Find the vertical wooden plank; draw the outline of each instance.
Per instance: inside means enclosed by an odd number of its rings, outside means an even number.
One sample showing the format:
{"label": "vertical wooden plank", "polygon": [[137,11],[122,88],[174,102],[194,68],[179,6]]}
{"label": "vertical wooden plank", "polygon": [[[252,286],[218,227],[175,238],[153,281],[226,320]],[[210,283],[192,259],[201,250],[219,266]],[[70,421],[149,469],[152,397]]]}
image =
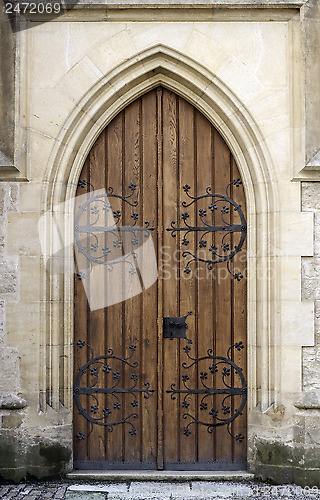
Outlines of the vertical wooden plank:
{"label": "vertical wooden plank", "polygon": [[[129,193],[128,186],[132,183],[136,184],[140,192],[141,187],[140,180],[141,157],[140,142],[140,120],[141,100],[139,99],[130,104],[125,110],[125,151],[123,185],[123,193]],[[141,344],[140,331],[140,325],[141,307],[140,296],[137,295],[125,300],[124,305],[123,339],[124,343],[124,358],[129,357],[132,351],[128,347],[133,344],[137,347],[133,359],[140,363],[140,348]],[[141,394],[137,396],[137,406],[133,406],[135,403],[131,394],[126,393],[125,396],[125,415],[137,414],[137,418],[130,418],[137,433],[129,433],[134,430],[129,424],[125,424],[124,434],[125,450],[125,462],[134,463],[140,462],[141,437]],[[139,283],[138,273],[132,274],[128,265],[128,270],[125,270],[123,277],[126,293],[131,291],[134,292]],[[134,221],[132,215],[139,212],[140,207],[135,208],[125,203],[123,205],[123,220],[122,224],[126,226],[131,226]],[[131,369],[126,365],[124,368],[124,377],[125,387],[130,387],[133,383],[132,374],[139,374],[139,380],[141,380],[141,373],[136,369]],[[123,250],[126,253],[129,246],[128,240]],[[124,235],[128,238],[129,234]]]}
{"label": "vertical wooden plank", "polygon": [[[90,182],[96,191],[105,187],[105,133],[103,131],[98,138],[89,155],[89,178]],[[88,333],[89,343],[93,350],[95,356],[103,355],[105,346],[104,331],[104,308],[90,310],[89,315]],[[89,437],[89,460],[96,462],[102,462],[105,457],[105,430],[103,426],[98,425],[94,425],[92,434]],[[91,302],[94,307],[94,302],[104,295],[104,279],[93,279],[93,274],[89,274],[87,278],[89,282],[89,290]],[[104,395],[90,396],[88,403],[88,414],[94,418],[102,416],[102,411],[104,407]],[[103,233],[94,233],[89,236],[89,247],[90,255],[98,254],[102,249],[104,237]],[[104,217],[104,213],[102,209],[102,204],[97,202],[94,206],[90,203],[89,220],[89,224],[95,224],[98,217],[100,223]],[[104,383],[104,375],[100,366],[95,364],[94,366],[98,371],[98,381],[97,386],[101,387]],[[89,386],[94,382],[94,376],[89,375]],[[105,269],[100,269],[102,264],[97,264],[103,276]],[[98,209],[98,213],[94,212]]]}
{"label": "vertical wooden plank", "polygon": [[[208,349],[213,349],[214,321],[214,285],[215,287],[214,273],[208,271],[207,267],[204,263],[200,263],[198,277],[198,300],[197,321],[198,343],[198,357],[206,356]],[[213,181],[213,141],[212,126],[208,121],[200,112],[196,111],[196,136],[197,148],[196,152],[197,156],[196,162],[197,166],[197,196],[204,194],[210,185],[215,192]],[[206,427],[199,424],[198,435],[198,461],[208,463],[214,460],[213,447],[214,432],[209,434]],[[211,397],[199,397],[199,420],[207,422],[213,422],[213,418],[208,414],[215,405],[215,399]],[[208,208],[211,203],[212,199],[206,199],[205,203],[200,203],[202,209],[205,209],[207,214],[205,218],[208,224],[214,225],[214,215]],[[206,236],[207,243],[206,248],[202,251],[204,255],[210,257],[213,255],[208,251],[215,242],[214,232]],[[209,360],[200,366],[208,373],[208,386],[213,387],[215,384],[215,377],[208,369],[211,364]]]}
{"label": "vertical wooden plank", "polygon": [[[225,356],[232,341],[232,336],[231,325],[232,321],[231,310],[231,277],[227,271],[226,264],[221,263],[217,265],[216,276],[215,299],[216,307],[215,314],[216,326],[215,330],[216,336],[215,342],[216,350],[216,355]],[[219,133],[215,130],[214,137],[214,154],[215,176],[215,192],[223,194],[230,181],[230,165],[231,157],[229,149]],[[221,426],[216,429],[216,459],[222,461],[230,461],[232,454],[232,444],[226,426]],[[224,395],[216,395],[216,409],[219,410],[219,416],[223,418],[228,417],[222,410]],[[216,244],[219,248],[220,253],[222,250],[222,237],[221,233],[216,233]],[[217,223],[221,223],[221,210],[224,203],[220,202],[217,210],[216,219]],[[217,384],[222,384],[221,366],[217,375]],[[224,215],[225,221],[230,222],[230,208],[229,213]],[[230,404],[230,398],[225,402]]]}
{"label": "vertical wooden plank", "polygon": [[[197,208],[194,204],[186,210],[180,205],[186,197],[182,187],[187,184],[191,186],[192,193],[197,193],[197,180],[195,176],[195,153],[194,116],[194,107],[183,99],[179,98],[179,169],[179,180],[177,196],[179,225],[182,225],[181,213],[187,211],[192,225],[197,219]],[[199,263],[193,263],[190,275],[184,272],[186,261],[182,256],[183,251],[188,249],[197,252],[197,240],[196,233],[190,233],[187,238],[190,242],[187,247],[183,246],[183,233],[177,236],[179,247],[179,258],[181,258],[180,272],[177,278],[179,285],[179,309],[176,316],[185,316],[190,310],[193,314],[187,318],[188,329],[187,337],[193,340],[192,349],[193,356],[197,356],[197,337],[195,329],[197,314],[196,308],[197,304],[197,272],[199,267]],[[180,402],[179,439],[180,462],[185,463],[197,461],[197,444],[198,426],[193,424],[189,427],[190,435],[184,435],[184,429],[191,420],[182,418],[184,414],[197,415],[197,397],[193,396],[185,398],[182,395]],[[184,387],[181,376],[188,375],[187,386],[193,388],[197,386],[198,379],[197,366],[187,370],[183,369],[182,364],[187,358],[183,349],[187,342],[179,339],[177,343],[179,364],[177,374],[181,391]]]}
{"label": "vertical wooden plank", "polygon": [[[74,299],[75,303],[74,308],[74,379],[76,379],[80,368],[85,364],[88,359],[88,351],[86,347],[81,348],[77,345],[78,339],[87,342],[87,298],[82,281],[75,275],[74,282]],[[87,439],[80,439],[76,436],[80,433],[86,436],[88,433],[88,422],[80,413],[74,401],[73,413],[74,443],[74,461],[85,461],[88,459],[87,454]],[[81,173],[80,179],[88,180],[88,165],[89,161],[87,158]],[[90,188],[87,185],[87,189],[77,187],[76,196],[83,196],[86,191]],[[86,399],[83,395],[80,400],[82,406],[86,407]],[[75,215],[80,207],[76,197],[75,206]],[[77,267],[77,272],[79,274],[82,260]]]}
{"label": "vertical wooden plank", "polygon": [[[141,422],[142,432],[142,462],[155,468],[157,456],[157,418],[156,414],[157,382],[157,369],[155,361],[157,354],[157,315],[154,306],[158,303],[157,284],[155,284],[143,292],[141,327],[141,386],[147,381],[155,391],[148,399],[142,398],[142,418]],[[155,201],[157,190],[157,123],[156,119],[157,91],[153,90],[142,97],[141,121],[142,133],[142,157],[143,161],[142,182],[143,189],[140,197],[141,203],[141,221],[148,221],[150,225],[155,227],[155,231],[150,231],[150,237],[157,248],[157,235],[156,231],[158,227],[157,214],[157,205]],[[143,252],[144,273],[148,271],[148,267],[153,265],[152,256],[148,250]]]}
{"label": "vertical wooden plank", "polygon": [[[246,268],[247,264],[246,255],[246,250],[247,246],[246,239],[240,253],[236,254],[233,260],[234,272],[236,273],[240,272],[243,277],[241,281],[233,280],[232,284],[233,316],[233,343],[242,341],[245,348],[240,351],[233,349],[233,360],[242,370],[246,381],[247,379],[247,289]],[[246,461],[247,437],[247,409],[245,406],[242,416],[237,417],[232,425],[232,432],[234,436],[240,435],[244,436],[243,440],[233,440],[233,460],[242,464]],[[231,197],[240,205],[246,219],[246,203],[243,185],[242,184],[238,187],[233,186]],[[232,157],[232,180],[241,178],[235,161]],[[234,398],[234,410],[238,408],[242,399],[239,395]],[[234,212],[232,218],[234,224],[240,224],[240,217]],[[239,376],[233,376],[233,383],[236,388],[240,386]],[[233,239],[233,246],[239,242],[239,232]]]}
{"label": "vertical wooden plank", "polygon": [[[123,132],[124,112],[119,113],[108,126],[106,132],[106,140],[107,144],[106,159],[107,166],[106,179],[107,188],[112,187],[115,194],[122,194],[123,157]],[[107,299],[110,304],[107,309],[106,322],[106,343],[105,350],[109,349],[113,349],[114,354],[121,357],[123,348],[122,333],[122,326],[123,322],[122,313],[122,302],[111,303],[113,296],[120,296],[122,292],[122,283],[118,275],[115,279],[116,265],[113,270],[107,272],[107,280],[106,284],[107,292]],[[124,451],[122,446],[124,429],[122,424],[115,425],[112,432],[106,432],[106,450],[108,462],[112,464],[120,464],[124,459]],[[113,397],[108,398],[108,406],[112,412],[109,418],[111,422],[123,420],[124,416],[124,398],[119,395],[120,405],[115,404],[119,402]],[[106,248],[110,249],[109,260],[115,260],[122,254],[122,248],[118,249],[113,245],[117,238],[111,233],[107,235]],[[106,378],[109,386],[114,384],[113,372],[120,371],[121,379],[123,381],[123,375],[122,364],[110,360],[111,371]],[[122,208],[120,202],[114,198],[108,197],[112,212]]]}
{"label": "vertical wooden plank", "polygon": [[[164,228],[170,227],[171,221],[178,221],[177,201],[178,179],[178,167],[177,150],[178,146],[177,121],[177,96],[164,88],[163,95],[163,203],[164,217],[163,222]],[[165,254],[163,261],[165,268],[163,274],[163,317],[178,316],[178,291],[174,258],[175,253],[178,249],[177,244],[178,238],[172,238],[169,232],[163,231],[163,242]],[[169,463],[177,463],[179,459],[178,452],[179,416],[180,397],[172,400],[169,394],[164,392],[163,410],[164,414],[164,462]],[[166,338],[163,342],[164,360],[164,371],[163,375],[164,385],[164,391],[170,388],[172,383],[178,383],[179,371],[178,343],[176,339],[171,340]]]}
{"label": "vertical wooden plank", "polygon": [[163,375],[164,361],[163,336],[163,285],[164,275],[162,267],[163,263],[164,212],[163,214],[164,205],[163,194],[164,194],[163,177],[163,88],[159,86],[156,90],[156,111],[157,151],[157,219],[158,223],[157,236],[157,249],[158,271],[157,294],[158,294],[157,311],[157,342],[158,346],[157,361],[157,469],[162,470],[164,467],[164,420],[163,403],[164,379]]}

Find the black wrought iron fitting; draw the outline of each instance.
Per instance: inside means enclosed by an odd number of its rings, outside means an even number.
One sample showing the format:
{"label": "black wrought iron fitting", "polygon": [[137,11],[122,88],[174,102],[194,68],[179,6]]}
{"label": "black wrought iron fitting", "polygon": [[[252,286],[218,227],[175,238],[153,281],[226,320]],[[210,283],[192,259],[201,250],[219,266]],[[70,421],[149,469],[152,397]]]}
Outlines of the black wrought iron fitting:
{"label": "black wrought iron fitting", "polygon": [[[136,273],[136,269],[132,262],[132,257],[136,257],[136,250],[150,234],[154,229],[147,220],[142,227],[138,227],[139,214],[135,209],[138,205],[138,200],[133,198],[137,188],[136,184],[130,183],[128,187],[129,194],[125,195],[119,195],[115,193],[112,187],[107,188],[105,192],[96,194],[93,185],[86,180],[80,179],[78,184],[82,189],[89,185],[91,190],[88,194],[87,200],[79,207],[75,217],[74,227],[76,244],[79,252],[85,256],[88,267],[85,271],[80,269],[76,276],[81,280],[86,278],[91,272],[94,264],[103,264],[110,272],[118,263],[126,263],[128,266],[128,273],[132,275]],[[119,200],[123,203],[133,208],[130,217],[132,224],[125,226],[121,224],[123,217],[121,210],[112,210],[109,200],[113,198]],[[99,239],[98,234],[104,236]]]}
{"label": "black wrought iron fitting", "polygon": [[[205,194],[198,196],[191,196],[190,191],[191,187],[187,184],[182,187],[190,202],[182,201],[182,208],[188,208],[201,200],[208,200],[208,205],[204,208],[197,209],[197,223],[189,224],[190,214],[188,211],[182,212],[181,218],[184,224],[183,226],[177,226],[175,221],[171,221],[171,226],[166,230],[171,232],[172,237],[176,237],[177,233],[181,235],[180,244],[185,247],[188,247],[190,243],[189,237],[194,233],[201,234],[198,237],[198,250],[187,250],[183,251],[182,256],[187,259],[186,265],[183,271],[188,275],[191,271],[190,263],[195,262],[204,262],[207,266],[208,270],[212,270],[214,265],[223,262],[227,262],[227,269],[234,279],[240,281],[244,276],[239,272],[234,273],[230,266],[230,262],[235,255],[241,251],[247,232],[247,224],[240,204],[236,203],[230,196],[229,190],[231,186],[238,187],[242,184],[241,179],[235,179],[226,187],[226,194],[219,194],[212,192],[212,187],[207,187]],[[238,223],[232,223],[227,221],[226,216],[232,212],[238,214]],[[218,246],[215,242],[214,233],[219,233],[223,234],[222,239]],[[214,215],[215,219],[220,218],[219,224],[209,222],[209,214]],[[236,244],[232,241],[238,235],[240,235]],[[205,253],[204,257],[199,255],[199,249]]]}
{"label": "black wrought iron fitting", "polygon": [[188,328],[186,321],[187,317],[193,313],[190,310],[185,316],[179,317],[163,317],[163,337],[172,339],[175,338],[182,338],[187,339],[186,335],[186,331]]}
{"label": "black wrought iron fitting", "polygon": [[[136,372],[131,372],[130,379],[132,382],[130,387],[121,387],[121,375],[120,371],[113,368],[111,364],[113,360],[117,360],[131,368],[138,368],[138,361],[130,362],[136,350],[136,345],[132,343],[129,347],[131,354],[125,358],[115,355],[112,349],[108,349],[106,354],[95,357],[92,348],[84,340],[78,339],[77,346],[81,349],[86,346],[91,353],[91,357],[79,370],[73,390],[75,402],[80,413],[90,424],[90,432],[87,434],[80,432],[76,435],[77,439],[82,440],[89,436],[93,432],[94,425],[98,425],[106,427],[109,432],[113,432],[114,426],[121,424],[130,424],[129,435],[136,436],[136,429],[131,420],[139,417],[135,411],[121,418],[115,416],[121,409],[124,405],[119,396],[126,394],[132,395],[131,405],[133,409],[138,407],[138,394],[142,394],[147,400],[154,391],[150,386],[150,382],[145,382],[142,388],[137,387],[139,377]],[[97,395],[109,395],[111,399],[107,406],[101,405]],[[110,380],[110,385],[103,387],[99,386],[99,375]],[[88,408],[84,408],[82,400],[83,395],[92,398]],[[89,377],[90,385],[86,383]],[[84,385],[80,384],[85,381]]]}
{"label": "black wrought iron fitting", "polygon": [[[226,425],[229,434],[238,442],[243,442],[244,436],[240,433],[233,435],[230,428],[233,421],[241,415],[246,403],[247,397],[247,385],[241,368],[236,365],[231,357],[232,348],[241,351],[244,347],[243,342],[237,342],[228,349],[226,357],[218,356],[214,354],[212,349],[208,349],[207,356],[194,358],[190,355],[191,347],[187,344],[183,349],[191,363],[183,362],[182,367],[186,370],[190,370],[193,366],[197,367],[200,379],[199,388],[195,389],[188,386],[188,382],[192,377],[187,373],[182,375],[183,388],[178,389],[174,382],[166,392],[171,394],[171,399],[175,400],[177,395],[183,396],[181,406],[186,411],[182,415],[183,419],[190,420],[183,430],[184,436],[189,436],[192,432],[189,427],[193,424],[205,425],[210,434],[215,427]],[[198,400],[199,406],[199,410],[196,414],[203,413],[204,418],[198,418],[187,411],[194,396],[194,406]],[[240,399],[239,403],[235,409],[232,401],[237,395]],[[216,395],[224,395],[222,401],[218,405]],[[217,388],[217,381],[219,374],[223,384]],[[208,368],[204,367],[202,362],[210,362]],[[210,420],[206,422],[205,415],[207,410]],[[209,386],[210,375],[215,384]],[[233,379],[233,386],[230,384]]]}

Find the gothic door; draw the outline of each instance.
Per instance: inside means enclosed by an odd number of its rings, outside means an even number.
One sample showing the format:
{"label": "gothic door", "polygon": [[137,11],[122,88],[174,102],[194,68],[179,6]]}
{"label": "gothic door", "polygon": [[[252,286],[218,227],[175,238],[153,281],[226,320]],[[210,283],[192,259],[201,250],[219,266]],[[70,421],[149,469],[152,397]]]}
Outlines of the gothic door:
{"label": "gothic door", "polygon": [[75,280],[74,405],[74,468],[106,469],[129,468],[193,470],[234,469],[246,467],[246,239],[245,196],[237,166],[225,141],[206,118],[187,101],[167,89],[159,87],[137,99],[115,117],[97,139],[86,159],[78,184],[75,213],[75,249],[77,265]]}

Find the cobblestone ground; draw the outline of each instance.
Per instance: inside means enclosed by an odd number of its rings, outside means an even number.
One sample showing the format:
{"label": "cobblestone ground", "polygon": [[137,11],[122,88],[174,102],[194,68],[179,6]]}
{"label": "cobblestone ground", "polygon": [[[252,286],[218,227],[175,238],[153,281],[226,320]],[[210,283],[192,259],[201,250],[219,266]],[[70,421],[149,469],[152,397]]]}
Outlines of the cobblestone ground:
{"label": "cobblestone ground", "polygon": [[11,500],[9,499],[30,500],[60,500],[65,498],[65,494],[67,487],[71,485],[72,483],[68,481],[59,481],[41,482],[27,481],[29,482],[18,484],[18,485],[0,482],[0,499]]}
{"label": "cobblestone ground", "polygon": [[[142,484],[134,481],[126,483],[113,483],[86,481],[81,482],[72,480],[62,480],[46,482],[29,481],[18,485],[0,481],[0,499],[35,500],[43,500],[62,499],[66,497],[67,488],[71,487],[67,496],[71,499],[112,498],[130,499],[135,498],[141,500],[146,499],[166,498],[182,499],[191,497],[183,494],[184,487],[195,489],[195,483],[152,483],[153,487],[146,482]],[[316,488],[303,488],[293,485],[274,486],[265,483],[247,482],[227,482],[210,483],[210,491],[208,498],[224,499],[231,498],[268,500],[279,498],[283,499],[312,500],[320,500],[320,490]],[[96,492],[100,490],[99,495],[84,491],[89,484]],[[199,497],[194,490],[192,497],[195,500]],[[157,495],[156,490],[163,493],[159,498]],[[207,495],[200,494],[201,499],[205,499]],[[147,492],[149,485],[151,490]],[[153,489],[153,495],[149,495]]]}

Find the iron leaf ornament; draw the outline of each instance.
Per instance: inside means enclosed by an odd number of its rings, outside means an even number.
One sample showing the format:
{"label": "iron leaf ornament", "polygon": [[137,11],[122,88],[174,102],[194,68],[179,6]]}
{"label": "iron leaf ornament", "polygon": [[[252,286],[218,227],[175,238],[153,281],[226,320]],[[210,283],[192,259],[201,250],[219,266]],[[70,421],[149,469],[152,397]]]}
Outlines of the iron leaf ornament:
{"label": "iron leaf ornament", "polygon": [[[75,402],[80,414],[90,423],[90,430],[88,434],[85,434],[81,431],[77,433],[76,438],[81,441],[88,437],[92,432],[95,425],[104,426],[109,432],[113,431],[115,426],[121,424],[125,424],[129,425],[129,435],[136,436],[137,432],[132,420],[138,418],[138,414],[136,410],[139,404],[137,395],[142,394],[147,400],[154,391],[149,382],[145,382],[142,387],[138,387],[138,375],[135,370],[131,372],[130,379],[131,385],[126,387],[121,385],[123,376],[119,370],[113,368],[114,362],[134,369],[138,368],[138,361],[130,361],[136,350],[136,344],[129,344],[130,355],[126,357],[122,357],[115,355],[112,349],[107,349],[105,354],[95,357],[93,350],[90,345],[80,338],[76,343],[79,349],[86,347],[90,353],[90,359],[80,368],[75,381],[73,392]],[[131,413],[122,417],[120,410],[125,406],[123,397],[126,395],[131,396],[130,404],[133,410]],[[109,383],[106,387],[105,380]],[[102,378],[103,382],[99,383]],[[87,407],[83,407],[85,403]]]}
{"label": "iron leaf ornament", "polygon": [[[185,373],[181,376],[182,382],[182,388],[177,388],[175,383],[172,383],[167,393],[171,394],[171,399],[175,400],[179,394],[182,398],[181,406],[184,411],[182,418],[188,421],[187,425],[183,428],[183,434],[187,437],[192,434],[191,425],[202,425],[206,427],[208,432],[212,433],[215,427],[226,425],[229,435],[237,441],[241,443],[244,439],[243,434],[239,433],[234,436],[231,429],[232,422],[241,415],[246,403],[247,397],[247,385],[241,368],[232,360],[232,350],[241,351],[244,347],[243,343],[239,341],[230,346],[225,357],[215,355],[212,349],[208,349],[206,356],[195,358],[190,355],[191,347],[187,344],[183,349],[187,357],[192,362],[183,362],[182,367],[186,370],[190,371],[192,367],[196,368],[195,373],[199,373],[200,382],[197,389],[190,387],[191,374]],[[199,409],[196,416],[192,415],[189,411],[190,404],[193,398],[197,402]],[[235,408],[234,398],[239,397],[237,407]],[[217,396],[221,396],[222,400],[218,403]],[[218,378],[220,378],[221,384],[217,387]]]}
{"label": "iron leaf ornament", "polygon": [[[128,273],[132,275],[137,272],[130,256],[137,257],[136,252],[140,242],[150,236],[150,231],[155,230],[148,221],[144,221],[144,226],[138,227],[139,212],[137,211],[138,201],[135,197],[137,189],[136,184],[131,182],[128,187],[128,194],[124,195],[116,194],[111,186],[103,193],[96,193],[93,185],[85,179],[79,179],[78,186],[83,189],[89,185],[87,200],[79,206],[76,214],[74,226],[75,240],[79,253],[85,257],[86,269],[79,270],[77,276],[79,280],[85,279],[91,272],[94,264],[103,264],[110,273],[116,264],[124,264],[128,266]],[[133,207],[130,216],[131,225],[122,225],[123,215],[122,210],[124,206]],[[122,205],[122,209],[112,210],[110,202],[112,198],[119,201]],[[125,243],[126,251],[122,251]],[[112,213],[112,217],[107,216]]]}
{"label": "iron leaf ornament", "polygon": [[[222,262],[226,262],[228,271],[235,280],[240,281],[243,277],[241,271],[233,272],[230,263],[234,256],[241,251],[246,237],[247,229],[247,223],[240,205],[233,200],[230,195],[231,186],[237,188],[243,183],[238,177],[227,185],[226,194],[218,194],[213,192],[211,186],[207,187],[204,194],[197,196],[192,196],[190,193],[191,187],[187,184],[183,185],[183,190],[189,200],[182,202],[182,208],[187,209],[194,205],[197,206],[201,199],[208,202],[207,207],[196,208],[196,220],[191,224],[190,210],[183,211],[181,218],[183,225],[179,227],[174,220],[166,231],[170,231],[173,238],[179,233],[181,246],[185,248],[182,255],[187,261],[183,272],[187,275],[191,273],[191,264],[194,262],[204,262],[210,272],[214,265]],[[207,253],[202,258],[199,254],[198,250],[189,250],[190,240],[192,235],[197,235],[198,241],[198,249],[202,250]],[[217,245],[215,235],[218,233],[223,234],[221,242]],[[227,220],[227,216],[231,221],[237,213],[238,223],[233,223]],[[236,244],[232,241],[238,237],[238,240]]]}

